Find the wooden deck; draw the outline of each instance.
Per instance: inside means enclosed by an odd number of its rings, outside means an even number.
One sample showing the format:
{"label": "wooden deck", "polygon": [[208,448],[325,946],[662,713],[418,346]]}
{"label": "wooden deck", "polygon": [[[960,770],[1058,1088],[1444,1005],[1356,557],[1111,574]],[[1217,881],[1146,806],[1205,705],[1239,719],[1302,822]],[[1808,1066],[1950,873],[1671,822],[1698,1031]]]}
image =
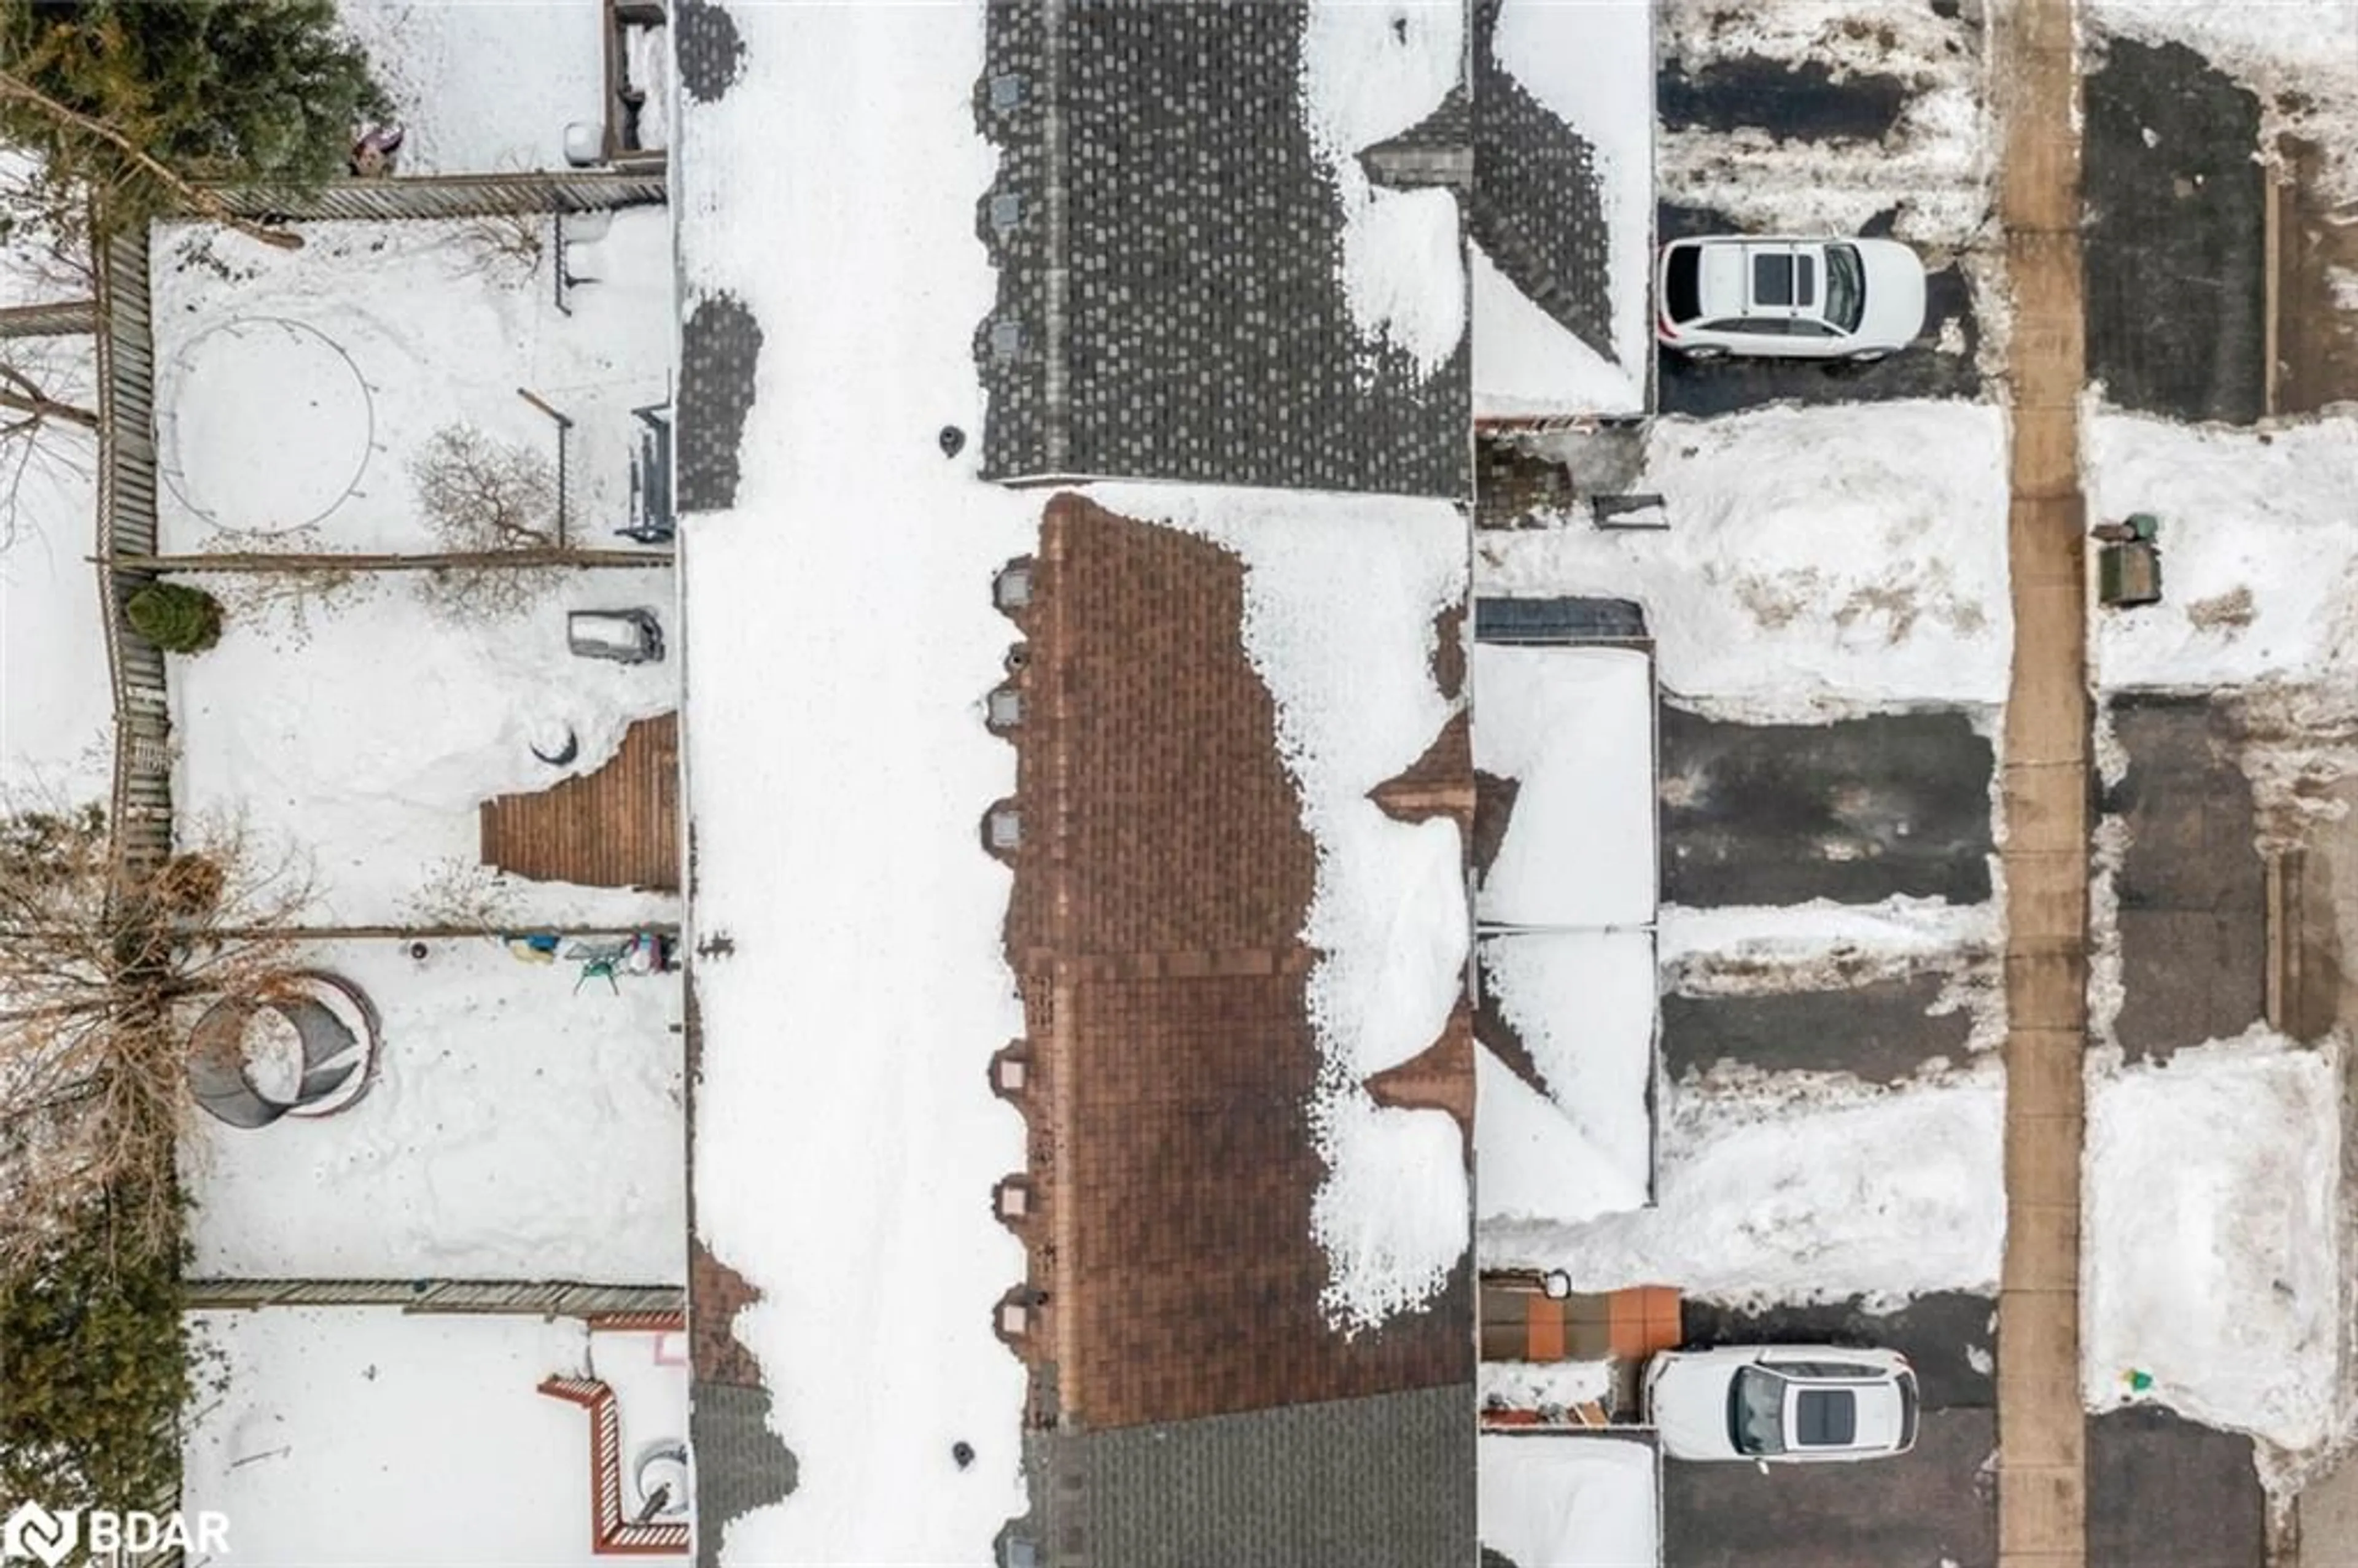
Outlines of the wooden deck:
{"label": "wooden deck", "polygon": [[574,777],[539,794],[499,795],[481,806],[481,860],[522,878],[596,886],[632,887],[676,892],[680,887],[677,716],[667,714],[632,725],[617,755],[594,773]]}

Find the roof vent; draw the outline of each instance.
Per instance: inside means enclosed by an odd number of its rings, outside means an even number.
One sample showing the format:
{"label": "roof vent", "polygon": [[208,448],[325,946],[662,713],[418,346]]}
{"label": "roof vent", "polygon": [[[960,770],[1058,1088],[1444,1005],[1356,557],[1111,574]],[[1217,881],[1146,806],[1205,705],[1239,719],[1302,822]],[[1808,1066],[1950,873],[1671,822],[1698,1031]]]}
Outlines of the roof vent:
{"label": "roof vent", "polygon": [[988,91],[990,106],[996,111],[1010,110],[1023,103],[1028,95],[1028,81],[1022,75],[1015,73],[1000,73],[990,78]]}
{"label": "roof vent", "polygon": [[989,204],[990,221],[994,230],[1003,236],[1014,229],[1022,222],[1023,207],[1022,196],[1011,192],[994,195]]}
{"label": "roof vent", "polygon": [[989,340],[990,351],[995,360],[1002,363],[1013,361],[1022,351],[1024,337],[1022,324],[1016,319],[1003,319],[993,322],[990,330]]}
{"label": "roof vent", "polygon": [[1022,818],[1020,811],[1012,806],[1001,806],[990,811],[987,822],[989,841],[992,849],[1004,851],[1017,849],[1022,841]]}
{"label": "roof vent", "polygon": [[1023,715],[1022,693],[1019,690],[1009,687],[993,689],[988,698],[986,722],[992,730],[1011,730],[1022,725]]}
{"label": "roof vent", "polygon": [[1004,612],[1028,608],[1033,597],[1033,565],[1029,559],[1014,561],[1001,568],[994,579],[993,591],[994,604]]}

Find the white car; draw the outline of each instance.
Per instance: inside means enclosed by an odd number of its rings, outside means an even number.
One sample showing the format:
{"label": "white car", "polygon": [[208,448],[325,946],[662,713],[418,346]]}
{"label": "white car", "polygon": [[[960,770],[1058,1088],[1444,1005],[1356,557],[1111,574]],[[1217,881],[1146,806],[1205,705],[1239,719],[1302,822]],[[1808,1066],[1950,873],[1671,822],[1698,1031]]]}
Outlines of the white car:
{"label": "white car", "polygon": [[1658,341],[1692,361],[1733,355],[1871,362],[1907,347],[1924,329],[1927,282],[1921,261],[1909,246],[1890,240],[1714,236],[1673,241],[1661,249],[1658,280]]}
{"label": "white car", "polygon": [[1648,1366],[1643,1386],[1644,1418],[1656,1428],[1663,1454],[1685,1460],[1777,1463],[1860,1460],[1905,1454],[1915,1442],[1920,1404],[1917,1382],[1908,1359],[1896,1351],[1814,1346],[1753,1346],[1660,1352]]}

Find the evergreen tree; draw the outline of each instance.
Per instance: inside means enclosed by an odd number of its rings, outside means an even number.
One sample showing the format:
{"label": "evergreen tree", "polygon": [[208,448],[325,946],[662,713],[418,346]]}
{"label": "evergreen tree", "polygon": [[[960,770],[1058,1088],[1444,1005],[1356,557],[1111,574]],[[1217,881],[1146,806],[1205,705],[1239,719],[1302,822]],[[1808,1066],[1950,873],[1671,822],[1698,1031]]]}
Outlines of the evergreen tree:
{"label": "evergreen tree", "polygon": [[136,222],[188,204],[175,182],[254,181],[307,189],[341,170],[356,126],[390,112],[360,47],[340,31],[331,0],[0,0],[0,139],[42,155],[48,170],[48,194],[58,213],[66,214],[92,193],[103,198],[109,223]]}

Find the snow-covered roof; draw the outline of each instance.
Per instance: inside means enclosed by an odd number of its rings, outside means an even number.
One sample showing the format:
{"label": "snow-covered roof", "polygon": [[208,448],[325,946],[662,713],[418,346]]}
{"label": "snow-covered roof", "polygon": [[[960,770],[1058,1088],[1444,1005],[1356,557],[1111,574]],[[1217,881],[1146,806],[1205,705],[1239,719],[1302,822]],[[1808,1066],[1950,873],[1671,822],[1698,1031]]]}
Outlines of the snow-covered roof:
{"label": "snow-covered roof", "polygon": [[1474,414],[1483,419],[1643,413],[1649,405],[1652,368],[1650,259],[1653,211],[1653,6],[1641,0],[1604,0],[1569,5],[1548,0],[1504,0],[1475,9],[1486,24],[1476,41],[1476,198],[1473,215]]}
{"label": "snow-covered roof", "polygon": [[1504,835],[1480,875],[1476,908],[1485,925],[1571,928],[1639,927],[1652,924],[1656,903],[1654,699],[1650,657],[1643,648],[1600,646],[1512,646],[1476,642],[1471,659],[1474,761],[1478,773],[1510,783]]}
{"label": "snow-covered roof", "polygon": [[[987,184],[983,224],[998,271],[997,299],[968,326],[990,395],[984,469],[992,475],[1083,475],[1452,496],[1467,490],[1466,291],[1457,197],[1447,189],[1390,189],[1372,186],[1357,155],[1426,116],[1460,81],[1464,15],[1457,5],[1376,6],[1322,0],[1306,7],[1157,5],[1047,12],[990,7],[981,89],[967,83],[1001,163],[957,203],[968,215]],[[1059,17],[1065,35],[1051,43],[1038,16]]]}
{"label": "snow-covered roof", "polygon": [[1651,934],[1639,930],[1528,933],[1488,936],[1477,951],[1485,1004],[1476,1030],[1486,1047],[1477,1058],[1476,1182],[1479,1222],[1546,1218],[1566,1223],[1643,1206],[1651,1198],[1653,1162],[1652,1095],[1656,1052],[1656,970]]}
{"label": "snow-covered roof", "polygon": [[1658,1462],[1654,1447],[1640,1438],[1585,1433],[1483,1434],[1477,1445],[1479,1535],[1482,1546],[1520,1568],[1652,1568],[1660,1560]]}

